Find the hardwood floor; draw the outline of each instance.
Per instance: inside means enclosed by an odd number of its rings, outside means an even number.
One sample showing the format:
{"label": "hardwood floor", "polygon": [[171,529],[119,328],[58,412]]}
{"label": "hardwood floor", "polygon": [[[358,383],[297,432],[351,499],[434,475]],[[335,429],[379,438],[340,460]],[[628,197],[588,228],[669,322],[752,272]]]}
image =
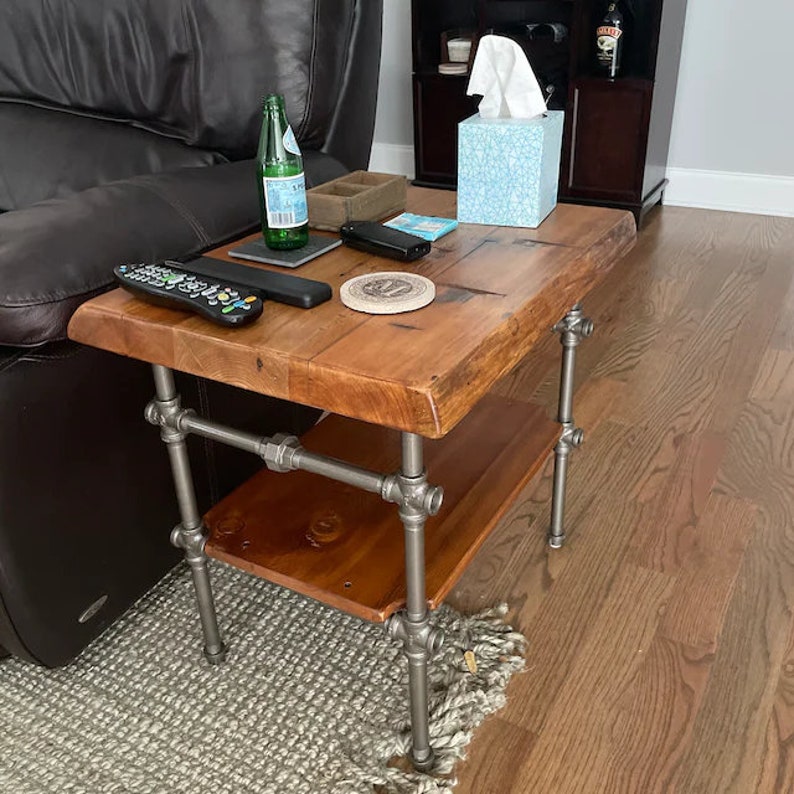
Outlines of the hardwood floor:
{"label": "hardwood floor", "polygon": [[[566,522],[569,540],[561,551],[548,550],[545,541],[551,492],[550,465],[529,484],[486,544],[448,600],[466,611],[506,600],[512,621],[529,639],[526,670],[510,684],[507,707],[481,727],[459,772],[458,794],[541,794],[639,792],[727,793],[794,792],[794,220],[665,207],[651,217],[634,250],[585,303],[586,313],[596,321],[596,335],[578,348],[576,420],[586,431],[586,445],[571,458]],[[555,411],[560,342],[551,334],[532,356],[496,389],[501,393],[530,400]]]}

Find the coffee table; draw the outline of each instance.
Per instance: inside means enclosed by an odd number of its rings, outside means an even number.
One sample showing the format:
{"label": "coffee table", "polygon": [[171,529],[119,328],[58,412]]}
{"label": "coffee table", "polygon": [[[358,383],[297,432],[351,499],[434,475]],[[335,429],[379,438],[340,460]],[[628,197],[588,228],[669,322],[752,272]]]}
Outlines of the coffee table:
{"label": "coffee table", "polygon": [[[192,573],[208,661],[221,662],[226,650],[219,631],[206,560],[209,555],[367,619],[385,623],[389,632],[403,643],[408,662],[413,764],[427,770],[433,759],[428,730],[427,664],[444,639],[431,623],[431,610],[445,597],[506,507],[554,448],[555,466],[550,545],[562,545],[567,456],[583,439],[574,423],[572,409],[575,348],[593,329],[578,303],[634,244],[636,227],[630,212],[562,204],[537,230],[465,225],[438,241],[425,259],[405,265],[341,247],[301,268],[299,275],[332,283],[334,299],[309,311],[268,302],[262,319],[242,329],[225,329],[192,315],[144,303],[118,288],[84,303],[70,321],[71,339],[153,364],[156,395],[146,409],[146,419],[158,427],[169,454],[182,521],[170,537],[184,552]],[[331,414],[300,440],[290,436],[261,437],[217,424],[183,407],[174,386],[173,369],[323,409]],[[247,450],[263,458],[267,468],[201,517],[196,504],[185,440],[190,433]],[[429,307],[407,314],[377,317],[348,310],[338,299],[340,284],[354,276],[383,270],[404,270],[424,274],[437,284],[437,298]],[[487,394],[493,383],[519,363],[548,329],[559,332],[564,349],[557,425],[535,407]],[[407,208],[416,213],[455,217],[455,193],[410,188]],[[446,495],[428,480],[427,470],[448,488]],[[227,260],[228,244],[208,255]]]}

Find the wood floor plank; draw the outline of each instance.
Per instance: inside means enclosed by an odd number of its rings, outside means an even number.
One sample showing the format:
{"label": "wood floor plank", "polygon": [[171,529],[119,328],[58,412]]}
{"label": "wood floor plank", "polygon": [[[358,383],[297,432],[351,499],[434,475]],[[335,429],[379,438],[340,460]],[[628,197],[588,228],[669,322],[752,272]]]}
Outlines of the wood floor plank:
{"label": "wood floor plank", "polygon": [[749,394],[750,399],[761,402],[784,403],[794,402],[794,350],[782,350],[770,348],[763,355],[752,387]]}
{"label": "wood floor plank", "polygon": [[[523,630],[529,641],[527,664],[531,674],[516,682],[514,698],[509,701],[503,715],[505,719],[531,732],[541,734],[563,686],[581,653],[586,639],[593,629],[593,623],[612,586],[612,580],[619,566],[623,548],[640,515],[639,505],[626,503],[609,511],[594,509],[589,520],[583,521],[578,527],[576,538],[570,540],[569,560],[546,595],[540,611],[532,610],[533,618],[526,624],[520,612],[515,619],[516,625]],[[609,531],[602,534],[598,530],[608,525]]]}
{"label": "wood floor plank", "polygon": [[508,723],[498,717],[490,720],[483,726],[471,753],[460,769],[461,782],[455,789],[455,794],[481,794],[491,790],[489,782],[497,778],[500,782],[501,791],[507,791],[515,785],[522,766],[536,740],[535,736]]}
{"label": "wood floor plank", "polygon": [[739,331],[733,338],[728,358],[729,363],[724,369],[718,382],[710,427],[718,432],[726,432],[733,427],[755,378],[758,367],[769,344],[779,315],[784,308],[785,294],[794,277],[794,269],[789,258],[783,252],[775,250],[759,283],[754,302]]}
{"label": "wood floor plank", "polygon": [[772,534],[759,531],[748,545],[725,621],[717,653],[703,700],[693,724],[692,740],[675,778],[676,790],[720,794],[746,794],[757,791],[762,762],[766,755],[767,729],[773,710],[777,686],[777,676],[786,652],[790,614],[785,593],[780,586],[785,573],[780,567]]}
{"label": "wood floor plank", "polygon": [[755,529],[756,513],[754,506],[735,499],[714,495],[697,525],[678,539],[678,557],[681,570],[660,628],[660,634],[685,644],[716,650],[723,623],[748,543]]}
{"label": "wood floor plank", "polygon": [[638,564],[662,571],[676,571],[681,565],[680,543],[686,540],[686,532],[694,530],[707,504],[727,444],[723,437],[712,433],[690,434],[676,434],[670,431],[664,438],[649,466],[649,473],[631,495],[640,502],[648,505],[649,520],[643,524],[642,531],[635,533],[631,545],[631,559]]}
{"label": "wood floor plank", "polygon": [[794,792],[794,623],[779,674],[772,712],[767,729],[764,758],[761,768],[757,790],[761,792]]}
{"label": "wood floor plank", "polygon": [[[719,472],[715,488],[724,493],[755,502],[758,506],[762,527],[775,535],[780,550],[794,570],[794,445],[794,404],[787,399],[770,401],[750,399],[746,403],[730,437],[727,451]],[[786,588],[792,592],[792,605],[794,605],[794,582]]]}
{"label": "wood floor plank", "polygon": [[[522,771],[522,790],[558,792],[609,791],[607,778],[612,748],[611,735],[615,728],[616,705],[643,665],[656,633],[660,613],[671,592],[674,579],[670,576],[628,564],[621,566],[573,666],[555,698],[544,725]],[[529,671],[533,675],[532,650],[530,646]]]}
{"label": "wood floor plank", "polygon": [[714,657],[712,653],[702,648],[691,647],[658,635],[653,640],[637,674],[617,701],[614,708],[615,716],[611,736],[605,788],[610,792],[641,792],[645,794],[665,794],[673,790],[672,781],[692,738],[692,725],[703,697]]}
{"label": "wood floor plank", "polygon": [[[790,286],[772,338],[772,348],[782,350],[794,351],[794,281]],[[792,257],[790,246],[783,250],[790,258]]]}
{"label": "wood floor plank", "polygon": [[448,596],[447,601],[461,611],[476,612],[497,602],[506,601],[510,607],[509,620],[515,620],[515,615],[534,605],[539,606],[567,558],[567,554],[556,556],[547,554],[546,532],[539,512],[533,514],[533,506],[526,491],[517,500],[503,520],[500,531],[488,539],[478,554],[476,565],[471,566]]}

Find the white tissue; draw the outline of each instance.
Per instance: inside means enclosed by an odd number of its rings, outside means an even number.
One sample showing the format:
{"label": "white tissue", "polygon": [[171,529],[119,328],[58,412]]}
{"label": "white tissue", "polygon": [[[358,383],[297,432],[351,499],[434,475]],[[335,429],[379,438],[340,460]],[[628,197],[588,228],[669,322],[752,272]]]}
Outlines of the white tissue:
{"label": "white tissue", "polygon": [[480,39],[472,68],[467,94],[484,95],[478,109],[482,118],[505,118],[532,119],[546,112],[546,104],[539,84],[523,50],[514,40],[502,36],[486,35]]}

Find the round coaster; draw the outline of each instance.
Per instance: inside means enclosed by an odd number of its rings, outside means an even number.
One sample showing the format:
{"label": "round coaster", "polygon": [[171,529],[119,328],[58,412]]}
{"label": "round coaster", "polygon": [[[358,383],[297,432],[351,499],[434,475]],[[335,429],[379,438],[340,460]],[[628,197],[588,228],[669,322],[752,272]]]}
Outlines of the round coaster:
{"label": "round coaster", "polygon": [[411,311],[424,307],[435,299],[435,284],[425,277],[411,273],[399,272],[380,272],[355,277],[342,284],[340,291],[340,298],[344,305],[354,310],[371,314],[394,314]]}

